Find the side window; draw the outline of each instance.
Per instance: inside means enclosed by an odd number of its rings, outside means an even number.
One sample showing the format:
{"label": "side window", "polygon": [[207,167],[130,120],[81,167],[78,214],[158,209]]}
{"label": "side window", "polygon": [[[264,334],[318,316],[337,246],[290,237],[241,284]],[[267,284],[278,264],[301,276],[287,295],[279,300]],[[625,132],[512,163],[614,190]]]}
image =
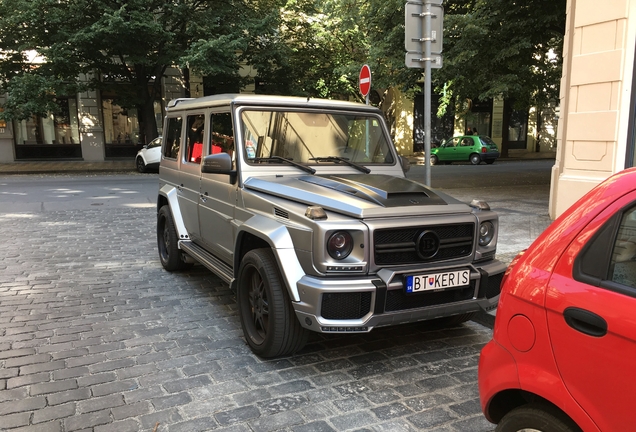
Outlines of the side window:
{"label": "side window", "polygon": [[211,115],[211,124],[210,145],[208,154],[214,154],[223,152],[229,154],[234,160],[234,134],[231,115],[230,113],[215,113]]}
{"label": "side window", "polygon": [[203,149],[203,143],[205,128],[205,117],[202,113],[197,115],[190,115],[187,117],[186,150],[184,153],[186,156],[184,161],[191,163],[200,163]]}
{"label": "side window", "polygon": [[174,159],[178,157],[179,151],[181,144],[182,117],[176,117],[174,118],[169,118],[165,142],[165,146],[163,152],[164,157]]}
{"label": "side window", "polygon": [[459,142],[459,138],[453,138],[452,140],[448,141],[445,145],[445,147],[449,147],[450,148],[455,147],[457,146]]}
{"label": "side window", "polygon": [[609,277],[611,281],[634,288],[636,288],[636,205],[625,213],[622,217],[617,236],[614,242]]}

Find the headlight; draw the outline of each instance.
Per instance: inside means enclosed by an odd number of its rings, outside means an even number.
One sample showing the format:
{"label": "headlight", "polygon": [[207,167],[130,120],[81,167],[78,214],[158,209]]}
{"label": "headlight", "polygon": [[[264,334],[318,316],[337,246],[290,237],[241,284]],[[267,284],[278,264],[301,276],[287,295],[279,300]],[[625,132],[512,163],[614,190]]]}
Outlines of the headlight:
{"label": "headlight", "polygon": [[493,223],[489,221],[481,223],[479,230],[479,246],[485,246],[489,245],[492,240],[494,236],[495,230]]}
{"label": "headlight", "polygon": [[331,235],[327,243],[327,251],[331,257],[337,260],[341,260],[346,258],[351,252],[353,248],[353,239],[350,233],[345,231],[338,231]]}

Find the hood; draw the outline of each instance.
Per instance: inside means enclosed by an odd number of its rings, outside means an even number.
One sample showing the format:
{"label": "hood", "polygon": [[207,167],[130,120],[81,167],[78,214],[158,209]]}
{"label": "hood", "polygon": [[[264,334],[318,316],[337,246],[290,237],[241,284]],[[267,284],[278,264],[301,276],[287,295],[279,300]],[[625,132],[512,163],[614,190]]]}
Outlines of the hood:
{"label": "hood", "polygon": [[405,178],[381,174],[344,174],[342,175],[321,175],[294,177],[277,176],[273,177],[252,177],[245,181],[244,186],[248,189],[311,205],[318,205],[328,210],[359,218],[398,216],[413,216],[465,212],[471,212],[470,207],[446,195],[432,190],[421,184]]}

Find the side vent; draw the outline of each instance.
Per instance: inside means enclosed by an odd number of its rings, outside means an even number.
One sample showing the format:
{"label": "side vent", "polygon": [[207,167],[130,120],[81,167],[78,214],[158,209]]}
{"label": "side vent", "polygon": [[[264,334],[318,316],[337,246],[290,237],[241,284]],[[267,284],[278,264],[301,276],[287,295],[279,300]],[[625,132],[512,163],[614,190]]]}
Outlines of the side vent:
{"label": "side vent", "polygon": [[274,208],[274,212],[275,216],[287,219],[289,219],[289,215],[287,211],[282,210],[278,208]]}

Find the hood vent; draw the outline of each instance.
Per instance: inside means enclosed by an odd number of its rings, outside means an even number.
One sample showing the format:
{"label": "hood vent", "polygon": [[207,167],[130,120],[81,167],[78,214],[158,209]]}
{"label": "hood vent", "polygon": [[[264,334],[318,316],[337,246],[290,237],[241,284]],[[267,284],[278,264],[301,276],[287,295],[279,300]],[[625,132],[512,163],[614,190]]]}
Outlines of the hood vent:
{"label": "hood vent", "polygon": [[285,219],[289,219],[289,214],[288,212],[281,209],[275,207],[274,210],[274,212],[275,216],[280,217]]}

